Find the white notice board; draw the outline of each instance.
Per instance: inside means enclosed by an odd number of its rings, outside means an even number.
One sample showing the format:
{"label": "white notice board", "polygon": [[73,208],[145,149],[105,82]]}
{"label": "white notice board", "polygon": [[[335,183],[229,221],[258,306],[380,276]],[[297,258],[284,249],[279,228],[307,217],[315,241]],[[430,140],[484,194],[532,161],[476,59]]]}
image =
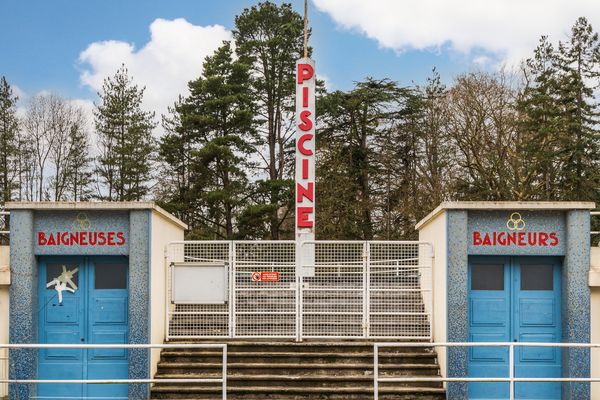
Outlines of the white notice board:
{"label": "white notice board", "polygon": [[226,304],[228,297],[228,272],[225,264],[179,263],[174,263],[172,266],[172,288],[171,299],[174,304]]}

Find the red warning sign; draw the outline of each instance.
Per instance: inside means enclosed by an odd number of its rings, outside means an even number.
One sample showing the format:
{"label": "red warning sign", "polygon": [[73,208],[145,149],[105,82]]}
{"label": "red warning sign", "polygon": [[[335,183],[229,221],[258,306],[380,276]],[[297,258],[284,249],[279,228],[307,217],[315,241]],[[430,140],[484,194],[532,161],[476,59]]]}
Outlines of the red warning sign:
{"label": "red warning sign", "polygon": [[257,282],[278,282],[279,280],[279,272],[276,272],[264,271],[262,272],[253,272],[252,275],[252,281]]}

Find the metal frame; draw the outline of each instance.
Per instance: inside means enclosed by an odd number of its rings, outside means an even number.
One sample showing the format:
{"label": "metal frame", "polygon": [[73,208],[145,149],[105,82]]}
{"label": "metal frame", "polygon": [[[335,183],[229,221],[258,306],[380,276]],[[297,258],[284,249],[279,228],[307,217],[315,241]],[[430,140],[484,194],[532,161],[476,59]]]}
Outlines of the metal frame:
{"label": "metal frame", "polygon": [[[170,243],[165,250],[165,259],[167,288],[165,292],[166,320],[166,340],[175,339],[250,337],[290,338],[300,341],[304,338],[389,338],[431,340],[432,306],[432,265],[433,251],[431,243],[414,241],[309,241],[298,243],[294,241],[180,241]],[[170,301],[172,288],[171,275],[172,265],[185,263],[218,262],[225,264],[229,274],[228,303],[220,305],[210,304],[174,304]],[[280,282],[251,282],[252,271],[280,271]],[[314,265],[297,265],[297,252],[314,252]],[[304,274],[307,269],[315,273]]]}
{"label": "metal frame", "polygon": [[[515,382],[600,382],[600,377],[596,378],[525,378],[515,377],[514,372],[514,347],[547,347],[570,348],[600,348],[600,344],[576,343],[553,343],[531,342],[438,342],[424,343],[408,342],[406,343],[374,343],[374,399],[378,400],[379,396],[379,382],[509,382],[509,399],[514,400]],[[429,377],[421,377],[383,378],[379,376],[379,348],[392,348],[395,347],[502,347],[508,347],[509,351],[509,376],[505,378],[499,377]]]}
{"label": "metal frame", "polygon": [[182,349],[199,348],[222,349],[222,378],[194,378],[172,379],[105,379],[57,380],[23,379],[0,379],[0,384],[33,384],[37,383],[58,384],[140,384],[163,383],[222,383],[222,399],[227,400],[227,344],[0,344],[0,349],[39,349],[62,348],[90,349],[105,348],[114,349],[118,348],[133,349]]}
{"label": "metal frame", "polygon": [[[4,226],[6,222],[6,218],[5,217],[10,215],[10,212],[2,210],[0,210],[0,222],[2,222],[2,225],[1,223],[0,227],[3,227]],[[8,230],[1,230],[0,233],[0,235],[7,235],[11,232]]]}

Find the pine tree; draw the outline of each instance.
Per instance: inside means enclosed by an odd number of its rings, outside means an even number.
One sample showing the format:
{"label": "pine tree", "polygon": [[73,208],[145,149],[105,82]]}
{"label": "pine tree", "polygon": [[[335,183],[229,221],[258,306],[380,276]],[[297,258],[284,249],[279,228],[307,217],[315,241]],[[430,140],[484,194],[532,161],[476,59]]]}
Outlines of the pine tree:
{"label": "pine tree", "polygon": [[86,201],[92,198],[92,173],[90,166],[93,159],[89,155],[89,139],[87,131],[85,129],[85,121],[81,119],[71,126],[68,138],[69,153],[67,159],[66,172],[67,178],[66,180],[69,197],[74,201]]}
{"label": "pine tree", "polygon": [[248,206],[249,201],[247,172],[250,165],[248,158],[254,149],[251,144],[254,140],[253,116],[248,67],[239,60],[234,61],[230,42],[226,42],[211,56],[206,58],[203,67],[203,76],[189,83],[190,95],[176,105],[177,116],[174,123],[180,122],[180,126],[172,130],[161,142],[161,153],[174,170],[186,171],[189,188],[180,199],[181,193],[175,193],[175,202],[186,203],[196,211],[193,217],[199,219],[193,225],[195,237],[232,239],[237,232],[235,225],[242,208]]}
{"label": "pine tree", "polygon": [[585,17],[580,17],[572,28],[568,42],[560,42],[557,51],[557,67],[560,75],[558,85],[558,92],[563,109],[561,115],[561,138],[564,164],[561,171],[560,187],[563,192],[561,196],[563,200],[600,200],[600,138],[598,105],[594,91],[599,87],[600,81],[599,65],[600,61],[600,38]]}
{"label": "pine tree", "polygon": [[237,54],[242,62],[250,66],[254,96],[258,108],[257,113],[261,116],[260,125],[261,138],[257,142],[257,148],[266,148],[259,153],[264,163],[260,168],[267,173],[267,179],[257,185],[256,201],[267,201],[260,207],[262,215],[265,210],[269,210],[269,230],[271,239],[279,239],[283,222],[290,217],[293,210],[293,169],[291,160],[293,156],[292,148],[295,131],[293,122],[295,83],[295,61],[301,57],[303,49],[303,21],[301,16],[293,10],[291,5],[285,3],[279,6],[268,0],[243,11],[241,15],[236,17],[234,35]]}
{"label": "pine tree", "polygon": [[154,113],[143,111],[142,106],[144,88],[140,88],[133,83],[124,64],[114,76],[105,79],[102,91],[99,95],[101,100],[95,111],[95,125],[99,137],[100,153],[98,157],[96,171],[105,187],[105,193],[100,194],[101,198],[111,201],[138,201],[144,198],[150,191],[148,184],[152,177],[152,170],[155,148],[155,141],[152,136],[152,132],[156,125],[154,121]]}
{"label": "pine tree", "polygon": [[519,135],[517,156],[519,160],[518,176],[516,180],[520,190],[522,200],[555,200],[560,199],[561,195],[558,179],[563,166],[560,160],[561,114],[562,107],[558,90],[560,85],[556,62],[556,53],[554,48],[544,35],[534,52],[534,56],[524,62],[522,69],[525,85],[518,97],[516,107],[519,115],[517,123]]}
{"label": "pine tree", "polygon": [[16,104],[18,97],[14,95],[11,87],[3,75],[0,79],[0,204],[10,201],[16,185],[16,168],[17,146],[18,120],[16,114]]}
{"label": "pine tree", "polygon": [[[319,152],[325,153],[317,158],[318,166],[317,194],[321,224],[317,233],[338,238],[370,240],[381,234],[382,218],[391,202],[398,199],[398,192],[407,171],[401,168],[407,165],[398,161],[405,161],[414,167],[413,160],[406,159],[414,156],[412,137],[406,131],[397,129],[406,109],[407,91],[398,87],[396,83],[386,79],[382,80],[369,79],[358,83],[351,92],[333,92],[318,101],[318,111],[321,118]],[[393,188],[388,183],[388,177],[393,177]],[[411,152],[405,152],[409,147]]]}

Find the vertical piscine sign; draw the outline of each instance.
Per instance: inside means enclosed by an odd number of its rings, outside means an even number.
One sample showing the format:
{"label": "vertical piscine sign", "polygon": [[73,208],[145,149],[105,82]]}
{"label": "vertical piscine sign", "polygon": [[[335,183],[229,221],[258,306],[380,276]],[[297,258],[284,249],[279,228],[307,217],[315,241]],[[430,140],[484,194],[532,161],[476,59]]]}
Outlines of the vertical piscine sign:
{"label": "vertical piscine sign", "polygon": [[315,100],[315,62],[308,58],[302,58],[296,62],[296,170],[295,174],[296,196],[296,240],[301,241],[314,240],[315,220]]}
{"label": "vertical piscine sign", "polygon": [[316,176],[315,165],[316,140],[315,133],[315,62],[308,57],[304,57],[296,62],[296,153],[295,176],[295,208],[296,212],[295,231],[296,244],[297,248],[296,255],[297,273],[299,275],[313,275],[314,271],[314,245],[306,245],[301,243],[315,240],[315,225],[316,221],[315,214],[315,180]]}

